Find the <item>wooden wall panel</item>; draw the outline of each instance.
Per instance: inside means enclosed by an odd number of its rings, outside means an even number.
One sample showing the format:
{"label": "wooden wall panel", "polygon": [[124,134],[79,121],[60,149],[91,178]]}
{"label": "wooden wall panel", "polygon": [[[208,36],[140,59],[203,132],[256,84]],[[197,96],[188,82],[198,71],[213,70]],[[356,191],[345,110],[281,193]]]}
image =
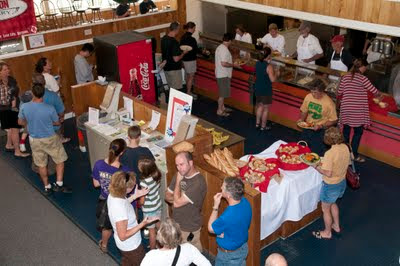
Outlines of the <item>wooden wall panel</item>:
{"label": "wooden wall panel", "polygon": [[[132,17],[131,19],[117,20],[111,20],[107,23],[87,25],[87,27],[72,28],[58,31],[43,33],[46,46],[51,46],[71,42],[92,38],[95,36],[110,33],[144,28],[156,25],[159,25],[169,23],[174,20],[178,19],[177,11],[170,11],[172,12],[156,13],[150,16],[144,16]],[[91,35],[85,35],[84,32],[87,29],[91,29],[92,33]],[[28,50],[30,50],[28,39],[28,36],[25,37],[26,41]]]}
{"label": "wooden wall panel", "polygon": [[321,0],[241,0],[241,1],[265,5],[287,9],[313,13],[330,16],[367,22],[393,26],[400,26],[400,2],[396,2],[384,0],[331,0],[327,1]]}
{"label": "wooden wall panel", "polygon": [[[61,73],[61,83],[62,87],[60,88],[61,92],[64,96],[65,105],[67,112],[72,110],[72,98],[70,88],[72,85],[76,84],[73,60],[76,54],[80,51],[81,45],[69,47],[40,53],[17,57],[5,60],[11,67],[12,74],[17,80],[22,92],[27,90],[31,85],[31,79],[35,64],[40,57],[45,57],[50,59],[53,64],[53,74],[56,74],[60,69]],[[160,32],[166,32],[167,29],[161,29],[144,33],[155,38],[158,44],[157,48],[159,51],[160,37]],[[95,63],[95,56],[89,58],[90,63]]]}

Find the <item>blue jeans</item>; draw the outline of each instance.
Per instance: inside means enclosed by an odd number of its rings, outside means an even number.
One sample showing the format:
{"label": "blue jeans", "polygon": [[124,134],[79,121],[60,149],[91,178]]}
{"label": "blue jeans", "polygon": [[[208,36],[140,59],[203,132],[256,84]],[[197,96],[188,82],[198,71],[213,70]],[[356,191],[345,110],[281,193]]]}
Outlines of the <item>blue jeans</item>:
{"label": "blue jeans", "polygon": [[246,260],[248,253],[248,246],[246,241],[241,247],[236,250],[232,252],[224,252],[218,249],[218,253],[215,260],[215,266],[245,266],[246,264]]}
{"label": "blue jeans", "polygon": [[357,127],[351,127],[348,125],[344,125],[343,128],[343,135],[346,143],[350,144],[350,133],[352,128],[354,133],[351,141],[351,145],[354,156],[356,158],[359,156],[358,151],[358,150],[363,132],[363,126]]}

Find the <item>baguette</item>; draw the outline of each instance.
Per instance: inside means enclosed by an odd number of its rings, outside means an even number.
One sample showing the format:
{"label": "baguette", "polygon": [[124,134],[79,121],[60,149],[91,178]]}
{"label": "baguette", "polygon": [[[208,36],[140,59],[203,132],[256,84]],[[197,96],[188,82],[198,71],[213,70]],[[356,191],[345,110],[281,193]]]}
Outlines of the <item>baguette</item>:
{"label": "baguette", "polygon": [[215,153],[211,153],[210,155],[212,159],[213,160],[216,167],[218,169],[222,171],[223,171],[223,167],[221,163],[217,157]]}
{"label": "baguette", "polygon": [[232,153],[225,147],[223,151],[224,154],[226,159],[234,172],[237,173],[239,173],[239,170],[235,163]]}
{"label": "baguette", "polygon": [[222,165],[223,166],[223,170],[221,170],[231,176],[236,176],[236,170],[232,167],[231,166],[228,161],[227,161],[223,151],[218,149],[213,152],[215,153],[217,158]]}

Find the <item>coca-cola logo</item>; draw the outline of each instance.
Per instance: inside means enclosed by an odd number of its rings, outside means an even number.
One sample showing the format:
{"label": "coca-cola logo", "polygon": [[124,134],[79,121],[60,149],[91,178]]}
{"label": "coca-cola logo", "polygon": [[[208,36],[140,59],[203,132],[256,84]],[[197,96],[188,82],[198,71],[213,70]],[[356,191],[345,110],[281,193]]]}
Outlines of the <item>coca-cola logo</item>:
{"label": "coca-cola logo", "polygon": [[141,84],[141,88],[144,90],[149,90],[150,88],[150,83],[149,74],[148,63],[141,63],[139,64],[140,68],[140,72],[141,76],[142,77],[140,82]]}
{"label": "coca-cola logo", "polygon": [[5,20],[7,20],[11,18],[16,17],[20,15],[26,11],[28,7],[26,3],[26,2],[19,0],[0,0],[0,21]]}

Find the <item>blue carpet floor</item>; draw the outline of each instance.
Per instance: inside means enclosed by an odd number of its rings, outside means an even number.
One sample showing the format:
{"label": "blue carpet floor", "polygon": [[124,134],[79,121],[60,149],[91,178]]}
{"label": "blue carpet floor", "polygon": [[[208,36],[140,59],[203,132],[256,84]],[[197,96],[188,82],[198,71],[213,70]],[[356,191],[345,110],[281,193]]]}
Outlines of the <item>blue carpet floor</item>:
{"label": "blue carpet floor", "polygon": [[[397,198],[400,181],[399,169],[387,165],[368,158],[366,163],[358,165],[362,178],[362,186],[360,190],[356,191],[347,190],[339,206],[341,211],[340,216],[343,229],[342,237],[329,240],[318,240],[311,237],[311,232],[322,228],[323,223],[321,218],[301,231],[285,240],[279,240],[262,250],[261,261],[265,260],[266,256],[277,251],[286,257],[290,265],[398,265],[400,253],[400,234],[397,229],[400,219],[399,209],[400,203]],[[73,194],[69,195],[59,194],[53,194],[47,198],[53,203],[85,233],[96,242],[101,237],[95,228],[95,208],[99,191],[93,188],[90,176],[91,172],[88,155],[79,151],[72,118],[66,122],[66,135],[72,137],[72,141],[65,145],[69,157],[65,169],[65,183],[73,188]],[[260,132],[254,129],[255,121],[253,115],[235,110],[229,118],[219,118],[215,113],[217,103],[201,97],[194,103],[193,114],[234,132],[246,138],[245,147],[245,153],[258,153],[277,140],[294,141],[299,140],[299,133],[294,130],[275,124],[272,130],[267,132]],[[42,191],[43,187],[38,175],[31,171],[31,159],[16,159],[12,153],[6,153],[2,148],[0,155],[19,171],[32,185]],[[109,248],[110,254],[116,261],[120,261],[120,256],[115,246],[114,240],[110,239]],[[0,142],[0,147],[4,147],[4,138]],[[53,182],[56,177],[52,176]]]}

